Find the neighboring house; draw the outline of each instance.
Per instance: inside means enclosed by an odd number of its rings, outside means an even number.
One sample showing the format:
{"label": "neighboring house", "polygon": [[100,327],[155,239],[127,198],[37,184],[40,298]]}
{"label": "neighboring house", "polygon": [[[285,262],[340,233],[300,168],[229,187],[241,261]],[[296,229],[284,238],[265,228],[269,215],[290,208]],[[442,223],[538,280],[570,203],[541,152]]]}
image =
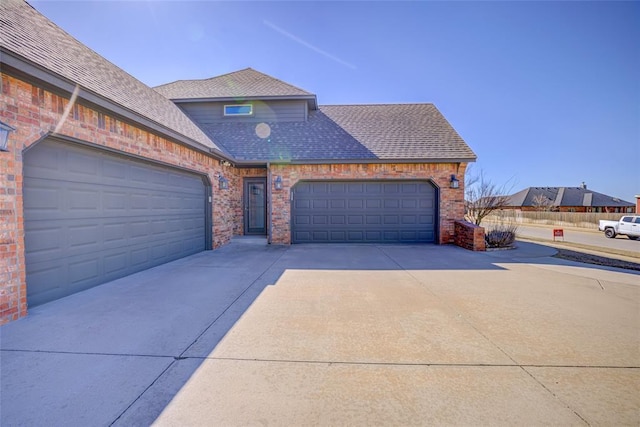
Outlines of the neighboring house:
{"label": "neighboring house", "polygon": [[505,209],[510,209],[526,211],[547,211],[570,212],[597,212],[620,213],[632,213],[635,207],[633,203],[587,189],[587,185],[583,183],[578,187],[529,187],[508,197]]}
{"label": "neighboring house", "polygon": [[0,121],[12,128],[6,153],[0,151],[0,324],[26,315],[28,305],[38,305],[168,261],[227,244],[233,235],[263,235],[270,243],[341,242],[459,243],[462,235],[454,235],[464,214],[464,171],[476,156],[433,104],[318,106],[316,95],[251,69],[203,80],[178,81],[152,89],[78,42],[22,0],[3,0],[0,4],[0,52],[1,56]]}

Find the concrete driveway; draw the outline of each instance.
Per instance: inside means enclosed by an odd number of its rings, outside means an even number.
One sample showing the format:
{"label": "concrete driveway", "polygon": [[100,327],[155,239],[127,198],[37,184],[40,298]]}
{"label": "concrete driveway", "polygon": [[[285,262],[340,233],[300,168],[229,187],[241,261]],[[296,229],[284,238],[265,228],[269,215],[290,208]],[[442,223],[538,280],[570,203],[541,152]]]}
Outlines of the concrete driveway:
{"label": "concrete driveway", "polygon": [[640,415],[640,275],[552,259],[553,249],[530,243],[519,243],[518,250],[476,253],[449,246],[304,245],[287,247],[269,246],[253,239],[236,241],[216,251],[201,253],[32,309],[28,317],[0,328],[0,425],[181,425],[481,425],[639,425]]}

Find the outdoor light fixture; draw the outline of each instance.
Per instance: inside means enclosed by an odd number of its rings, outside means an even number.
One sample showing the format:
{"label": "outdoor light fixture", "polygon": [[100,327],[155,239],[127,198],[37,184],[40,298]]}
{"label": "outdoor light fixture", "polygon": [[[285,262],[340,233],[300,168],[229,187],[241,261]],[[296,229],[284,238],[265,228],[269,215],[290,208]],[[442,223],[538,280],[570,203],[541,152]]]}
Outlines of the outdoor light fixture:
{"label": "outdoor light fixture", "polygon": [[452,174],[450,180],[450,188],[455,189],[459,188],[459,181],[456,177],[455,174]]}
{"label": "outdoor light fixture", "polygon": [[227,179],[221,174],[220,173],[218,177],[219,185],[219,189],[222,190],[227,190],[229,187],[229,183]]}
{"label": "outdoor light fixture", "polygon": [[282,190],[283,186],[282,176],[277,175],[274,181],[274,186],[276,190]]}
{"label": "outdoor light fixture", "polygon": [[2,122],[0,122],[0,151],[8,151],[8,137],[10,132],[15,131],[15,128],[12,127]]}

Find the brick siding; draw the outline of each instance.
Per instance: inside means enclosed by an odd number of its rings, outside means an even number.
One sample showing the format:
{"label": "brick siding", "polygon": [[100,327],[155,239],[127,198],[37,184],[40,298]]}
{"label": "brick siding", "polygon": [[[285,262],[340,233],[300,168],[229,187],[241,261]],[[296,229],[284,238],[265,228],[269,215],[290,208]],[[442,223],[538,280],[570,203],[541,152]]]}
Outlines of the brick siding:
{"label": "brick siding", "polygon": [[485,233],[484,228],[468,222],[466,221],[455,221],[455,244],[466,249],[476,251],[486,251]]}
{"label": "brick siding", "polygon": [[[219,160],[189,147],[179,144],[105,112],[96,110],[80,101],[73,105],[65,120],[63,116],[70,99],[4,73],[0,73],[0,120],[17,129],[9,136],[9,152],[0,152],[0,325],[27,315],[27,300],[23,211],[23,151],[51,132],[102,147],[183,168],[207,175],[211,183],[213,196],[212,219],[213,248],[229,243],[231,236],[243,234],[243,179],[247,177],[266,177],[267,171],[263,168],[239,168],[221,165]],[[464,215],[464,188],[462,180],[466,164],[445,163],[441,164],[371,164],[271,165],[272,176],[281,175],[284,189],[276,192],[272,187],[271,219],[272,219],[272,243],[290,244],[291,240],[289,189],[301,180],[310,179],[416,179],[431,180],[439,189],[439,243],[453,243],[455,232],[454,222]],[[449,189],[450,174],[455,174],[461,180],[459,189]],[[229,182],[229,190],[219,190],[218,178],[222,174]]]}
{"label": "brick siding", "polygon": [[213,190],[213,246],[218,247],[228,242],[235,230],[233,225],[238,222],[237,201],[218,190],[218,174],[222,172],[232,183],[237,181],[236,168],[223,168],[218,160],[210,156],[164,138],[106,113],[97,111],[79,102],[75,104],[64,121],[60,123],[70,99],[0,72],[0,120],[17,129],[9,135],[9,152],[0,152],[0,325],[27,315],[25,259],[22,188],[23,178],[23,150],[57,128],[58,134],[134,155],[199,172],[208,175]]}
{"label": "brick siding", "polygon": [[[466,164],[448,163],[440,164],[347,164],[289,165],[271,165],[272,176],[281,175],[283,182],[283,190],[277,191],[272,187],[272,243],[291,244],[291,213],[290,190],[300,180],[339,179],[418,179],[431,180],[439,189],[439,244],[454,243],[454,221],[463,217],[464,213],[464,188],[462,181]],[[456,189],[449,188],[451,174],[456,174],[461,180],[460,188]]]}

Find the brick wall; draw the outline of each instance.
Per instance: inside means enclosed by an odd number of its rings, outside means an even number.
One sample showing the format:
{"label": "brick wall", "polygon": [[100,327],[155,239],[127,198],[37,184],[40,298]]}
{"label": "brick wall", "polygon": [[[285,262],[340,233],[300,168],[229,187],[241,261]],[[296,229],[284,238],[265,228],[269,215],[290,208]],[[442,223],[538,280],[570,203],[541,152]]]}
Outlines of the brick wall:
{"label": "brick wall", "polygon": [[[290,217],[291,213],[290,190],[299,180],[337,179],[430,179],[439,189],[440,196],[439,217],[439,243],[454,243],[454,221],[463,218],[464,212],[464,187],[462,179],[466,165],[448,164],[347,164],[331,165],[327,164],[313,165],[271,165],[272,176],[282,175],[283,189],[279,191],[272,190],[272,243],[291,244],[291,232]],[[455,174],[461,181],[459,189],[449,189],[450,174]]]}
{"label": "brick wall", "polygon": [[455,244],[466,249],[477,251],[485,251],[486,249],[485,235],[484,228],[468,222],[460,220],[461,221],[455,221]]}
{"label": "brick wall", "polygon": [[22,203],[23,161],[23,150],[57,128],[59,134],[113,149],[207,174],[212,184],[213,198],[213,246],[218,247],[228,242],[235,230],[234,225],[237,219],[237,201],[218,190],[217,176],[221,172],[233,183],[237,182],[237,169],[222,167],[217,159],[166,139],[103,112],[96,111],[79,102],[75,104],[64,122],[60,123],[69,99],[0,72],[0,120],[17,129],[9,136],[9,152],[0,152],[0,324],[22,317],[27,313],[24,247],[24,231]]}

